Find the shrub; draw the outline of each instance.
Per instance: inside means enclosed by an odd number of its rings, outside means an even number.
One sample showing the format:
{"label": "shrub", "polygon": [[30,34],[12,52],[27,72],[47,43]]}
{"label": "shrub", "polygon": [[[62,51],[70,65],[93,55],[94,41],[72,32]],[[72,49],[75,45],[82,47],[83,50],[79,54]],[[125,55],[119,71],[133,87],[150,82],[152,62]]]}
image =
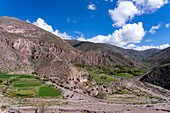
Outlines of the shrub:
{"label": "shrub", "polygon": [[105,93],[100,91],[101,92],[97,92],[99,93],[94,97],[101,99],[105,99],[103,98],[107,95]]}
{"label": "shrub", "polygon": [[6,105],[2,105],[1,108],[2,109],[6,109],[8,107]]}
{"label": "shrub", "polygon": [[0,80],[0,84],[1,83],[4,81]]}
{"label": "shrub", "polygon": [[71,89],[69,87],[66,86],[63,88],[67,89]]}

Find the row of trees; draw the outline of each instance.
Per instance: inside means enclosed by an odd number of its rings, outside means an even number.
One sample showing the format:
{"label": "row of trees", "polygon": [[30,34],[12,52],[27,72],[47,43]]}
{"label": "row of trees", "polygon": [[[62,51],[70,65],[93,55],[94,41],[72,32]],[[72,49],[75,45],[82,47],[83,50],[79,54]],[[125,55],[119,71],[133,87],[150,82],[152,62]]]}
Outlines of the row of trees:
{"label": "row of trees", "polygon": [[110,67],[112,66],[94,66],[96,67],[92,66],[86,66],[82,64],[79,63],[75,63],[75,66],[78,67],[85,68],[90,71],[94,71],[100,74],[100,73],[104,73],[110,75],[115,75],[119,73],[127,73],[131,74],[135,76],[139,76],[143,75],[144,72],[143,71],[141,68],[136,68],[132,66],[119,66],[121,65],[115,66]]}

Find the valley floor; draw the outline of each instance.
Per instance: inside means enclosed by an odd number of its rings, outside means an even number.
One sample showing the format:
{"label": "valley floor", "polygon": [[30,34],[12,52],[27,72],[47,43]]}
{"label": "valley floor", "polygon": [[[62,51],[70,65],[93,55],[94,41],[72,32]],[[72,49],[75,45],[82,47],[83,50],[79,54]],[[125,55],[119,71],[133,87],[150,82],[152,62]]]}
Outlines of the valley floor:
{"label": "valley floor", "polygon": [[[63,94],[64,96],[69,95],[75,95],[71,98],[63,99],[37,98],[14,98],[4,97],[4,95],[0,94],[0,106],[4,105],[8,106],[13,109],[7,109],[14,112],[20,111],[22,113],[34,113],[38,106],[39,107],[43,108],[45,111],[45,113],[165,113],[170,112],[170,94],[169,90],[166,90],[159,87],[154,86],[150,84],[145,84],[141,83],[137,85],[132,84],[136,81],[130,81],[128,85],[132,85],[136,90],[135,91],[134,89],[132,94],[116,94],[109,96],[108,96],[104,99],[98,99],[78,92],[74,92],[59,86],[50,82],[47,82],[47,84],[52,84],[59,88],[63,89]],[[144,96],[136,96],[135,93],[137,92]],[[159,92],[157,91],[164,90],[164,93]],[[149,98],[145,95],[148,95],[153,96]],[[42,103],[44,104],[39,104],[37,103]]]}

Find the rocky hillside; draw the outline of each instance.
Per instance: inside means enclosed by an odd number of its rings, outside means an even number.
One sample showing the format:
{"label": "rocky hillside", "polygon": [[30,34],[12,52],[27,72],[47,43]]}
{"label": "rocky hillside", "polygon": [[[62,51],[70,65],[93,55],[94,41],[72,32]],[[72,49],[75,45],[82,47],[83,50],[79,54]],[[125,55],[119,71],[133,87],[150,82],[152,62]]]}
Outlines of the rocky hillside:
{"label": "rocky hillside", "polygon": [[101,54],[101,53],[109,55],[115,56],[122,59],[123,60],[129,59],[131,58],[126,55],[125,54],[113,51],[111,49],[104,47],[103,46],[103,45],[97,43],[87,42],[80,41],[76,40],[66,40],[66,42],[67,42],[73,46],[75,48],[82,51],[89,52],[96,52]]}
{"label": "rocky hillside", "polygon": [[64,79],[70,76],[76,77],[81,75],[77,70],[72,64],[76,63],[80,63],[84,65],[88,65],[99,66],[97,65],[106,66],[113,66],[117,65],[130,66],[130,65],[134,66],[138,66],[134,60],[129,60],[125,57],[120,54],[114,53],[113,55],[105,54],[101,52],[91,51],[86,52],[82,51],[76,49],[66,42],[59,37],[56,36],[51,33],[40,28],[30,23],[22,21],[18,19],[9,17],[0,17],[0,44],[1,42],[0,49],[1,54],[0,56],[1,66],[0,64],[1,72],[16,72],[27,71],[30,73],[36,73],[39,75],[43,76],[47,75],[52,77],[56,76]]}
{"label": "rocky hillside", "polygon": [[155,85],[157,85],[163,87],[167,89],[170,89],[170,64],[168,63],[169,64],[165,64],[158,67],[152,69],[152,71],[148,73],[140,79],[142,80],[140,81],[143,81],[151,83]]}
{"label": "rocky hillside", "polygon": [[151,49],[140,51],[135,50],[131,49],[126,49],[112,45],[106,44],[101,44],[104,45],[106,47],[121,53],[123,53],[127,55],[132,58],[139,60],[141,60],[153,55],[160,51],[159,49]]}
{"label": "rocky hillside", "polygon": [[74,48],[60,38],[29,23],[19,20],[15,18],[4,17],[0,17],[0,44],[1,42],[0,50],[1,54],[0,57],[1,65],[0,65],[2,73],[7,72],[19,72],[28,71],[28,73],[35,73],[42,76],[48,75],[49,76],[56,76],[60,78],[65,79],[69,76],[80,76],[81,74],[71,65],[66,61],[61,58],[57,54],[57,52],[53,52],[53,47],[57,44],[56,48],[58,47],[59,52],[62,53],[61,48],[63,49],[63,50],[68,48],[76,51]]}
{"label": "rocky hillside", "polygon": [[96,43],[86,42],[74,40],[65,40],[69,43],[74,47],[80,50],[87,51],[98,51],[115,55],[119,56],[123,55],[123,56],[132,58],[137,60],[141,60],[148,57],[153,55],[160,51],[159,49],[150,49],[142,51],[139,51],[130,49],[126,49],[112,45],[108,44],[100,43]]}
{"label": "rocky hillside", "polygon": [[163,50],[152,56],[145,59],[143,60],[146,62],[151,62],[149,63],[154,64],[158,67],[153,68],[152,71],[147,74],[140,79],[143,81],[144,81],[160,86],[165,88],[170,89],[170,48],[167,48]]}
{"label": "rocky hillside", "polygon": [[149,62],[153,64],[164,64],[170,62],[170,47],[168,48],[167,48],[161,51],[156,54],[145,59],[144,60],[144,61]]}

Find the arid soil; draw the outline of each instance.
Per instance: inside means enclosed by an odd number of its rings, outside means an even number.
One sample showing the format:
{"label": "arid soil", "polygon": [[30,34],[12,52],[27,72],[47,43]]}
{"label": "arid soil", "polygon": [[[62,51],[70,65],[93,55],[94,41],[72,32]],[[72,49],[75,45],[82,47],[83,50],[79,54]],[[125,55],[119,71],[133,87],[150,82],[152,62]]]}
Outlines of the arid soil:
{"label": "arid soil", "polygon": [[[159,97],[166,100],[156,102],[156,98],[150,99],[147,97],[136,97],[135,95],[131,94],[115,94],[111,96],[108,96],[107,99],[100,99],[89,96],[79,92],[74,92],[56,85],[54,86],[60,88],[63,90],[63,94],[64,96],[69,95],[75,95],[71,98],[63,99],[49,99],[29,98],[25,99],[17,98],[11,98],[5,97],[2,95],[0,95],[0,106],[5,105],[6,105],[15,110],[19,110],[22,113],[34,113],[35,111],[38,107],[37,103],[43,101],[41,102],[45,102],[47,106],[45,108],[45,113],[51,113],[55,111],[55,113],[165,113],[170,112],[170,106],[169,97],[165,96],[160,93],[154,93],[154,89],[150,87],[145,88],[147,87],[141,86],[145,84],[143,84],[136,86],[140,89],[141,93],[143,91],[154,96]],[[131,84],[129,82],[129,85],[134,85],[132,81]],[[48,82],[46,83],[50,84],[54,83]],[[167,90],[167,93],[169,93],[169,90]]]}

